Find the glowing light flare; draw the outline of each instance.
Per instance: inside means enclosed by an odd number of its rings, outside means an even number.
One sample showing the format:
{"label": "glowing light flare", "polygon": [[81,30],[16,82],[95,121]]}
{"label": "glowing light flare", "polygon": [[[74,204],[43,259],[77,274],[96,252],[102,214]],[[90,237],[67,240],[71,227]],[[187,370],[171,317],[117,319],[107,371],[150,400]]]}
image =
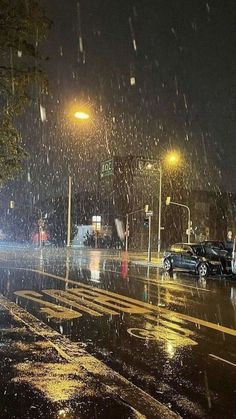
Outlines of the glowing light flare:
{"label": "glowing light flare", "polygon": [[176,166],[180,164],[180,159],[181,161],[180,154],[178,152],[172,151],[174,152],[170,152],[166,155],[165,159],[166,163],[172,166]]}
{"label": "glowing light flare", "polygon": [[90,116],[87,112],[81,111],[77,111],[74,113],[74,117],[77,119],[82,120],[87,120],[91,117]]}

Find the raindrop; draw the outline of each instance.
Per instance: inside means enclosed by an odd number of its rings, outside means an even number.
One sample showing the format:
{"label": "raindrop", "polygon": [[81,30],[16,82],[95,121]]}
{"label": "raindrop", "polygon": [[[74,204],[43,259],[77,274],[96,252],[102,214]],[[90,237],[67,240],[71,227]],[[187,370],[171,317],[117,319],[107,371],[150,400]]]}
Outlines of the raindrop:
{"label": "raindrop", "polygon": [[132,41],[132,42],[135,53],[137,52],[137,45],[135,37],[135,34],[132,21],[132,19],[130,16],[129,21],[130,30]]}

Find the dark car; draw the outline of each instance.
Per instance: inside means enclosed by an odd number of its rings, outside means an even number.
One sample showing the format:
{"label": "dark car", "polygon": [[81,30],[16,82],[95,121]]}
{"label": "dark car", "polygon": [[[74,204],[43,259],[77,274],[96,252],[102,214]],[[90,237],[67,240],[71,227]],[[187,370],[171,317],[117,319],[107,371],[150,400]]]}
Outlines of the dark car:
{"label": "dark car", "polygon": [[198,274],[203,277],[209,274],[222,274],[222,264],[218,255],[213,254],[209,255],[205,246],[201,244],[196,244],[178,243],[171,246],[170,250],[166,251],[164,255],[163,265],[165,270],[169,272],[176,268],[182,270],[194,272]]}
{"label": "dark car", "polygon": [[232,249],[228,242],[216,241],[204,241],[200,243],[205,247],[207,255],[211,258],[213,258],[216,260],[217,256],[221,262],[222,266],[223,273],[227,274],[232,272],[232,256],[233,246],[232,244]]}

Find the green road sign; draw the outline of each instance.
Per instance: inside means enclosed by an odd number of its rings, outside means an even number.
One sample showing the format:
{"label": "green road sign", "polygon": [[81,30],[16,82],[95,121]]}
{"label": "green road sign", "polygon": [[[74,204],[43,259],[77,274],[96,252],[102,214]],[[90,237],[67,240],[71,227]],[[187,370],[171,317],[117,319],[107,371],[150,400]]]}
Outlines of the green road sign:
{"label": "green road sign", "polygon": [[109,176],[114,174],[114,170],[113,159],[109,159],[111,160],[108,160],[101,162],[100,170],[100,174],[101,178],[106,177],[104,176]]}

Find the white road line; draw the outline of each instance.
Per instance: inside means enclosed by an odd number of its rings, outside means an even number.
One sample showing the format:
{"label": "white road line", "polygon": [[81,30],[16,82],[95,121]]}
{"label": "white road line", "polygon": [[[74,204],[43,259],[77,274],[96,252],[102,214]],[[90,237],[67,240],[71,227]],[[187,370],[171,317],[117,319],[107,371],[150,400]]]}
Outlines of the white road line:
{"label": "white road line", "polygon": [[228,364],[232,366],[236,367],[236,364],[224,359],[213,354],[209,354],[209,356],[216,360],[218,360]]}

